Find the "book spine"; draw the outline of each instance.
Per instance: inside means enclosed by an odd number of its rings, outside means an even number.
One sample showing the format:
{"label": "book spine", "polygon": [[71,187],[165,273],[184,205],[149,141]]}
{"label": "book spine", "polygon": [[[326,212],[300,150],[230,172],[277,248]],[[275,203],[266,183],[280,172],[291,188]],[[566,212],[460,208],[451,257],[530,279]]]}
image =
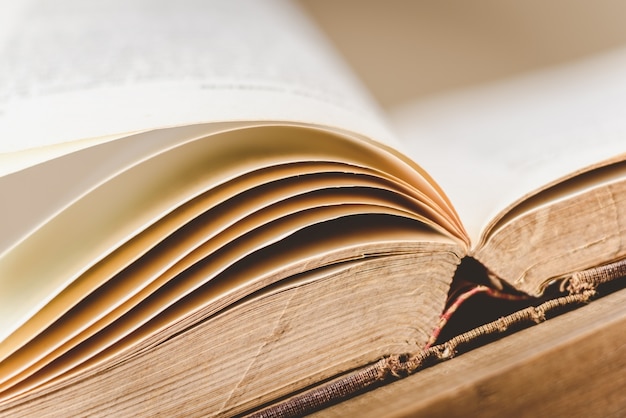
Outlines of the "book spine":
{"label": "book spine", "polygon": [[537,306],[530,306],[461,334],[441,344],[433,345],[413,354],[390,355],[373,364],[301,393],[247,415],[256,418],[296,417],[310,414],[359,394],[373,389],[391,381],[411,375],[422,369],[452,358],[458,354],[472,348],[485,339],[492,339],[523,328],[537,324],[588,302],[597,295],[597,286],[626,277],[626,259],[606,265],[574,273],[563,281],[562,286],[569,294],[549,300]]}

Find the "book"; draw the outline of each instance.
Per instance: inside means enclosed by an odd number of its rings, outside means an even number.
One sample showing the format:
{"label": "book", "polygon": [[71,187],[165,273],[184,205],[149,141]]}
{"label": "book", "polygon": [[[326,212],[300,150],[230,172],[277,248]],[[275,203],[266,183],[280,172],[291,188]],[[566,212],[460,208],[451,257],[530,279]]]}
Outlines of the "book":
{"label": "book", "polygon": [[[464,280],[452,282],[459,267],[474,259],[489,273],[469,287],[522,298],[539,298],[556,285],[571,285],[577,273],[620,262],[626,255],[622,242],[626,167],[619,104],[626,94],[620,76],[624,53],[431,103],[411,105],[386,116],[320,32],[291,2],[233,2],[57,1],[33,1],[2,5],[0,73],[0,188],[2,195],[0,253],[0,414],[15,416],[41,414],[83,415],[120,414],[234,415],[244,413],[381,358],[426,349],[455,293],[466,288]],[[578,123],[565,131],[540,131],[552,122],[570,121],[574,114]]]}

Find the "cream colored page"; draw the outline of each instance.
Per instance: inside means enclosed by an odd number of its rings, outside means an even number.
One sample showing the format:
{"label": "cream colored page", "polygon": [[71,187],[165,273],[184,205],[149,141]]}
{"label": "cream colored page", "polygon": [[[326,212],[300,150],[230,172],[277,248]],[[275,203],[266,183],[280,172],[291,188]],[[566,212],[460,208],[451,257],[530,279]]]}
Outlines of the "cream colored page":
{"label": "cream colored page", "polygon": [[53,1],[31,0],[22,7],[9,10],[10,2],[1,3],[0,15],[11,24],[0,35],[0,154],[81,139],[155,128],[205,122],[243,120],[283,120],[335,126],[354,131],[385,141],[390,137],[368,97],[303,14],[287,1],[165,1],[127,0],[97,1],[65,0]]}
{"label": "cream colored page", "polygon": [[482,229],[493,216],[521,197],[557,179],[596,163],[626,152],[626,119],[623,112],[626,106],[626,50],[616,50],[609,54],[589,58],[583,61],[459,92],[414,102],[391,110],[390,118],[409,153],[440,183],[457,209],[471,237],[473,244],[477,243]]}
{"label": "cream colored page", "polygon": [[[1,32],[0,45],[0,152],[8,153],[35,148],[48,147],[74,140],[94,145],[81,139],[129,132],[198,122],[282,120],[335,126],[383,139],[385,129],[367,103],[367,98],[299,12],[287,2],[225,1],[103,1],[63,0],[52,2],[32,0],[14,14],[11,28]],[[81,194],[100,184],[98,178],[82,174],[88,167],[66,167],[77,183],[89,181],[56,204],[59,230],[47,236],[48,212],[33,215],[33,226],[21,225],[10,242],[3,242],[2,269],[6,272],[3,287],[19,281],[36,290],[31,305],[5,291],[9,316],[4,316],[0,332],[5,337],[82,272],[92,264],[176,205],[175,199],[154,188],[131,194],[140,203],[130,204],[116,192],[99,204],[66,217],[62,216]],[[5,175],[6,187],[0,188],[4,200],[34,192],[9,181],[12,175]],[[218,164],[209,164],[208,178],[231,178],[239,173],[217,170]],[[131,160],[107,169],[101,180],[112,179],[118,171],[133,165]],[[15,274],[15,270],[29,270],[35,257],[44,273],[30,276]],[[144,175],[151,181],[163,177],[165,164]],[[149,155],[158,151],[129,140],[129,147],[150,149]],[[275,143],[258,153],[270,159]],[[248,158],[249,166],[263,161],[243,152]],[[166,178],[159,188],[181,178]],[[47,292],[40,281],[45,278],[52,292]],[[90,210],[112,205],[100,214]],[[143,134],[140,140],[155,140],[154,136]],[[6,217],[3,224],[15,222],[14,218]],[[331,144],[318,151],[333,151]],[[40,252],[31,242],[43,245]],[[248,149],[256,146],[250,138]],[[311,152],[297,158],[308,159]],[[145,211],[150,201],[156,205]],[[318,143],[304,144],[313,149]],[[140,214],[134,219],[127,218],[134,213]],[[137,155],[137,162],[147,156]]]}

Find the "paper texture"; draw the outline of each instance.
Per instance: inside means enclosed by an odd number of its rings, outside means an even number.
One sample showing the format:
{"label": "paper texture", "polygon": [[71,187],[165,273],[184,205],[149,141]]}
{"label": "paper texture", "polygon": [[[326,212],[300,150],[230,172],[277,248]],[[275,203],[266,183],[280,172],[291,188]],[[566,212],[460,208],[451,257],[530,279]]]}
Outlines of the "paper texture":
{"label": "paper texture", "polygon": [[282,120],[335,126],[358,131],[382,141],[391,139],[365,92],[348,74],[342,62],[299,11],[285,1],[258,2],[243,0],[230,2],[185,0],[174,3],[166,1],[88,1],[66,0],[51,2],[32,0],[20,9],[5,14],[13,16],[11,28],[0,33],[0,98],[0,153],[45,146],[81,139],[155,128],[195,123],[249,120]]}
{"label": "paper texture", "polygon": [[612,53],[593,57],[578,63],[542,71],[519,77],[415,102],[392,110],[390,117],[411,156],[421,164],[439,183],[452,200],[475,245],[487,222],[515,201],[564,177],[605,160],[613,159],[626,152],[626,121],[623,117],[623,104],[626,100],[626,50],[617,50]]}

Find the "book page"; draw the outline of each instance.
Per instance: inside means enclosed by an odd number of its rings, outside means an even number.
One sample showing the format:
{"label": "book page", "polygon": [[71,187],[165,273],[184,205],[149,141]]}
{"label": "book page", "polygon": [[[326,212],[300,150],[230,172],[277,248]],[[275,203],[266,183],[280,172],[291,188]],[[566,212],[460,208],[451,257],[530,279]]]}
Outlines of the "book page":
{"label": "book page", "polygon": [[475,245],[485,225],[502,210],[519,199],[558,179],[626,152],[626,119],[622,116],[626,100],[626,48],[577,62],[482,86],[418,101],[393,109],[390,113],[392,122],[412,156],[439,182],[457,209]]}
{"label": "book page", "polygon": [[18,7],[3,1],[0,11],[5,28],[0,33],[0,154],[84,139],[186,124],[231,121],[287,121],[336,126],[384,141],[391,138],[371,100],[333,52],[326,41],[293,5],[285,1],[144,1],[115,0],[106,2],[67,0],[51,2],[31,0]]}

